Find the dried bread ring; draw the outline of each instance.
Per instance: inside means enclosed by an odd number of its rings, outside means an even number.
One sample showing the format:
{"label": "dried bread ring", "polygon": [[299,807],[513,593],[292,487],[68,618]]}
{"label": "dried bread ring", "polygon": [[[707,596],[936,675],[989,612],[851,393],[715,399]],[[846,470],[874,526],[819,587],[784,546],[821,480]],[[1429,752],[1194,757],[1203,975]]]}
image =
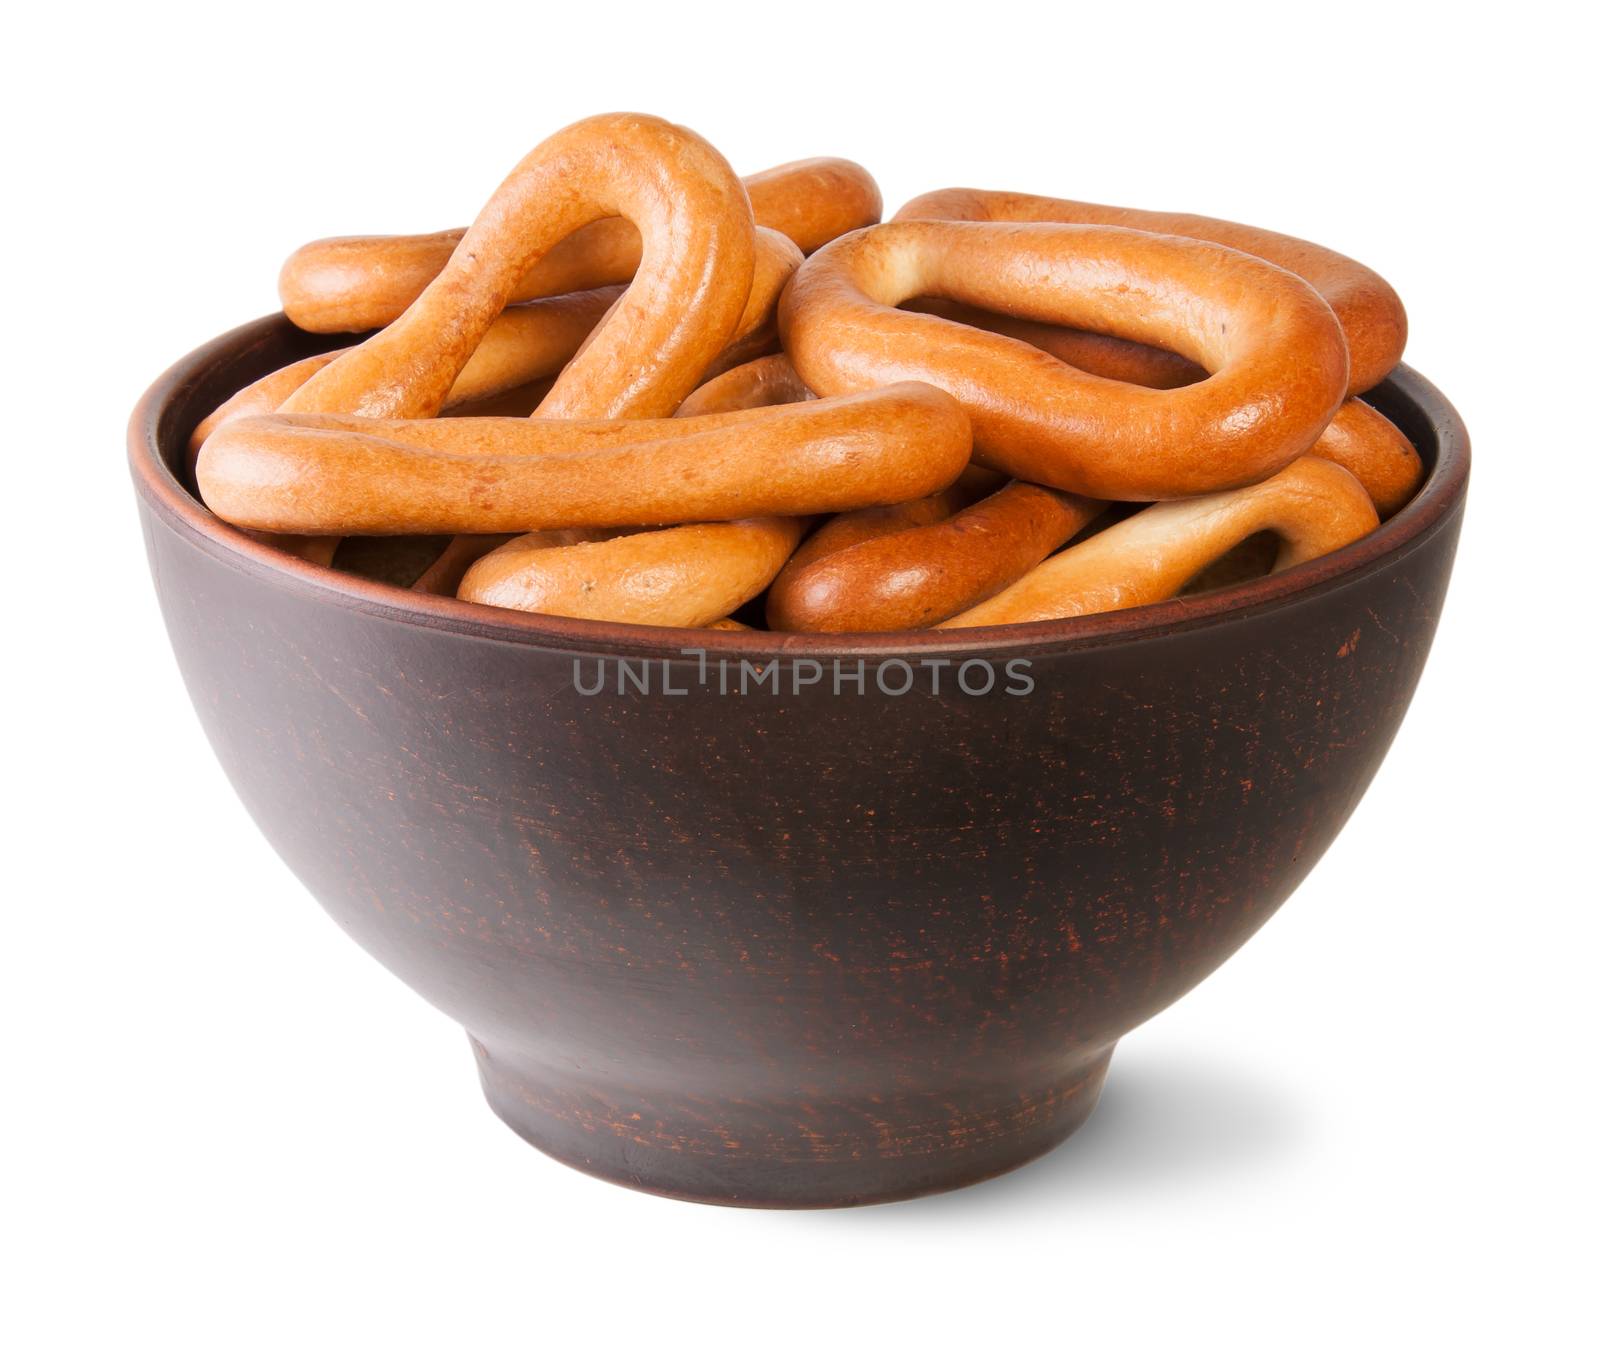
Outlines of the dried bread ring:
{"label": "dried bread ring", "polygon": [[731,340],[749,299],[755,264],[754,226],[743,186],[718,153],[695,133],[650,116],[612,114],[583,120],[549,138],[522,160],[488,202],[441,272],[394,322],[331,362],[288,398],[281,409],[293,413],[353,413],[375,417],[433,416],[443,406],[458,376],[534,261],[583,224],[616,215],[632,220],[646,240],[640,271],[584,350],[566,366],[540,409],[541,415],[608,417],[669,415],[700,380],[704,371]]}
{"label": "dried bread ring", "polygon": [[1250,536],[1263,530],[1277,533],[1281,539],[1275,571],[1287,569],[1355,541],[1378,527],[1377,515],[1364,488],[1345,469],[1319,458],[1304,457],[1263,483],[1206,497],[1155,504],[1056,555],[997,595],[942,623],[945,628],[999,625],[1056,619],[1139,606],[1175,596],[1194,576]]}
{"label": "dried bread ring", "polygon": [[[928,382],[953,394],[973,418],[974,461],[1028,481],[1099,499],[1150,500],[1208,493],[1262,480],[1309,450],[1342,402],[1349,374],[1343,335],[1330,309],[1305,282],[1264,261],[1214,244],[1105,226],[962,223],[928,220],[879,225],[838,239],[805,261],[779,302],[784,346],[805,384],[824,396],[910,379]],[[896,307],[908,298],[929,294],[1173,350],[1212,371],[1201,384],[1157,391],[1094,377],[1010,338]]]}
{"label": "dried bread ring", "polygon": [[235,420],[210,436],[196,464],[203,500],[221,518],[250,529],[303,535],[481,533],[722,521],[768,514],[807,515],[909,500],[943,489],[961,473],[971,452],[968,421],[953,399],[926,384],[907,384],[850,396],[702,417],[653,421],[559,421],[497,417],[375,421],[364,417],[283,415]]}

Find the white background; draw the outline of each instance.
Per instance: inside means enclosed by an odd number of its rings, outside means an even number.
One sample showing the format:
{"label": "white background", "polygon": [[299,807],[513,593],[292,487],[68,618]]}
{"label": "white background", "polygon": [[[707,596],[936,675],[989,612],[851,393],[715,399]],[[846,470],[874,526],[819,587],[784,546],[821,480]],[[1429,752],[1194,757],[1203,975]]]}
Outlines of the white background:
{"label": "white background", "polygon": [[[9,21],[5,315],[10,608],[7,883],[0,974],[5,1042],[0,1331],[19,1341],[463,1340],[672,1332],[713,1340],[1222,1335],[1239,1340],[1575,1338],[1594,1329],[1579,1277],[1593,1272],[1594,763],[1595,311],[1592,72],[1560,6],[1525,3],[1479,18],[1476,6],[1115,5],[483,6],[30,7]],[[855,1212],[787,1214],[703,1208],[639,1196],[577,1175],[525,1148],[483,1106],[464,1037],[347,941],[284,870],[233,798],[188,708],[147,578],[122,455],[123,421],[144,385],[193,345],[272,307],[279,261],[312,236],[462,225],[523,152],[578,116],[622,108],[659,112],[705,133],[742,172],[814,153],[853,156],[878,175],[888,206],[943,185],[994,186],[1239,218],[1325,242],[1383,271],[1409,303],[1412,362],[1454,397],[1478,453],[1465,541],[1433,659],[1399,740],[1357,817],[1288,907],[1211,981],[1123,1043],[1098,1114],[1064,1149],[1018,1173],[959,1194]]]}

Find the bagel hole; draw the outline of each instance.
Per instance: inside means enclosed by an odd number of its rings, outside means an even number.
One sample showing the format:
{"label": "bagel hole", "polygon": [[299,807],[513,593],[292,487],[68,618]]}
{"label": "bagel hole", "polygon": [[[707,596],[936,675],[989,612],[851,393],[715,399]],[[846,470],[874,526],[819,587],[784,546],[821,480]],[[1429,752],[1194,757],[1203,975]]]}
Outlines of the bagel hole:
{"label": "bagel hole", "polygon": [[929,295],[912,297],[899,304],[901,310],[927,314],[1002,335],[1032,346],[1071,366],[1095,376],[1151,388],[1169,390],[1190,385],[1208,378],[1207,370],[1177,352],[1117,336],[1042,322]]}
{"label": "bagel hole", "polygon": [[1250,535],[1199,572],[1180,592],[1180,596],[1192,596],[1213,591],[1263,577],[1270,573],[1277,559],[1280,547],[1280,538],[1272,531],[1261,531]]}

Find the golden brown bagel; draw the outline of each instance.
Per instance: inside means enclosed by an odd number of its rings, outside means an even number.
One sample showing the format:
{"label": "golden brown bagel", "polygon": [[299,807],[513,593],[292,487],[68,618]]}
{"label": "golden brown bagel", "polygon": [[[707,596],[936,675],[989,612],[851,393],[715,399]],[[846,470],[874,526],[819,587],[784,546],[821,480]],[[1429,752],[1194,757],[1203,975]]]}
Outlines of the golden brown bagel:
{"label": "golden brown bagel", "polygon": [[[652,264],[607,316],[605,337],[568,365],[538,409],[540,414],[645,415],[674,408],[733,333],[750,297],[756,245],[745,192],[719,155],[693,133],[648,116],[613,114],[582,121],[550,138],[526,157],[496,192],[434,283],[393,326],[331,360],[284,400],[283,411],[431,417],[443,407],[460,373],[502,310],[516,282],[532,260],[588,220],[620,213],[660,239]],[[336,544],[307,537],[267,537],[266,542],[325,565]],[[669,308],[675,299],[688,305],[676,315]]]}
{"label": "golden brown bagel", "polygon": [[1380,383],[1400,360],[1406,342],[1407,320],[1403,305],[1392,287],[1371,269],[1330,249],[1293,237],[1250,226],[1193,214],[1130,209],[1017,193],[956,188],[932,192],[909,201],[895,216],[896,220],[933,219],[1022,223],[1049,222],[1116,226],[1197,239],[1229,247],[1269,261],[1301,277],[1323,297],[1338,318],[1345,334],[1350,360],[1348,392],[1361,393]]}
{"label": "golden brown bagel", "polygon": [[799,518],[770,518],[692,525],[592,541],[552,545],[543,533],[519,538],[475,563],[462,581],[458,594],[464,600],[554,615],[652,625],[688,627],[706,626],[732,613],[768,585],[794,547],[805,525]]}
{"label": "golden brown bagel", "polygon": [[[451,387],[441,411],[490,398],[558,373],[584,346],[601,321],[623,294],[623,287],[614,286],[511,305],[495,319]],[[750,293],[733,340],[718,359],[717,364],[742,364],[750,352],[776,343],[776,305],[781,291],[802,260],[799,249],[785,236],[771,229],[756,229],[756,263]],[[209,434],[231,419],[276,412],[288,397],[342,352],[335,351],[306,358],[271,373],[233,395],[203,420],[190,437],[190,464]]]}
{"label": "golden brown bagel", "polygon": [[839,511],[911,499],[948,486],[969,460],[968,420],[953,399],[927,385],[909,384],[851,396],[688,419],[566,422],[504,418],[376,421],[350,416],[267,416],[234,421],[214,432],[201,451],[196,472],[203,499],[214,512],[236,525],[266,531],[315,535],[530,531],[575,527],[628,527]]}
{"label": "golden brown bagel", "polygon": [[[960,401],[972,417],[976,462],[1033,482],[1101,499],[1146,500],[1207,493],[1263,479],[1308,450],[1342,402],[1348,371],[1343,335],[1330,309],[1305,282],[1266,262],[1215,244],[1103,226],[906,221],[862,230],[833,242],[802,264],[779,304],[784,346],[805,384],[825,396],[912,378],[942,387]],[[1212,371],[1204,382],[1170,391],[1100,380],[1012,339],[895,306],[919,295],[932,295],[1171,349]]]}
{"label": "golden brown bagel", "polygon": [[[779,630],[859,632],[923,628],[968,609],[1025,575],[1099,514],[1104,504],[1015,481],[951,517],[861,538],[856,516],[845,515],[820,529],[791,559],[769,590],[766,607],[768,625]],[[828,534],[833,529],[855,533],[855,539],[840,548]]]}
{"label": "golden brown bagel", "polygon": [[[1044,350],[1064,362],[1099,376],[1153,388],[1176,388],[1197,382],[1207,376],[1202,368],[1171,352],[1114,338],[1011,317],[941,300],[918,300],[907,307],[1006,335]],[[1364,402],[1351,398],[1344,403],[1309,452],[1345,467],[1367,488],[1382,519],[1390,516],[1408,501],[1421,481],[1424,466],[1414,447],[1392,423]]]}
{"label": "golden brown bagel", "polygon": [[285,401],[284,412],[352,412],[376,418],[436,415],[465,365],[533,262],[585,223],[616,215],[632,220],[645,239],[644,261],[625,293],[581,355],[569,362],[539,410],[541,415],[632,416],[670,415],[733,336],[749,298],[755,263],[754,227],[743,186],[714,149],[692,132],[643,114],[610,114],[577,123],[551,137],[525,157],[491,198],[439,274],[393,323],[328,364]]}
{"label": "golden brown bagel", "polygon": [[1056,555],[994,597],[942,623],[944,627],[989,626],[1054,619],[1139,606],[1175,596],[1189,580],[1252,534],[1268,529],[1281,537],[1275,571],[1284,570],[1348,544],[1374,530],[1379,520],[1365,489],[1344,469],[1319,458],[1306,457],[1263,482],[1237,490],[1199,498],[1155,504]]}
{"label": "golden brown bagel", "polygon": [[[592,585],[577,604],[591,619],[648,620],[652,610],[665,616],[718,604],[727,593],[738,593],[763,554],[760,545],[751,550],[750,536],[764,540],[769,550],[792,531],[787,525],[712,531],[672,528],[644,548],[618,537],[618,546],[585,552],[584,564],[590,567]],[[775,339],[776,298],[800,262],[799,248],[784,235],[757,227],[754,273],[744,308],[732,340],[711,367],[741,360],[746,354],[766,349]],[[534,537],[502,548],[480,562],[473,588],[460,596],[488,603],[538,609],[537,602],[546,600],[572,615],[574,599],[559,588],[541,589],[541,576],[560,572],[561,561],[539,554],[548,549]],[[607,401],[604,384],[577,391],[564,401],[548,395],[534,414],[540,419],[645,415],[652,404],[638,399],[620,407]],[[448,583],[459,559],[470,558],[475,549],[467,537],[452,542],[438,568],[423,578]],[[647,556],[648,574],[657,586],[646,609],[639,605],[638,575],[626,570],[641,555]],[[682,470],[686,479],[696,476],[704,465],[694,464]],[[745,599],[741,598],[715,615],[724,615]],[[587,358],[588,341],[573,362]],[[609,317],[597,331],[603,332],[613,319]],[[667,563],[669,556],[679,556],[678,564]]]}
{"label": "golden brown bagel", "polygon": [[[300,247],[285,263],[278,279],[285,314],[301,328],[320,332],[362,331],[387,325],[398,317],[445,267],[466,231],[457,229],[427,235],[343,237],[319,240]],[[835,237],[879,220],[883,203],[874,180],[860,166],[843,159],[815,158],[781,165],[743,180],[755,222],[787,236],[806,254]],[[629,282],[642,256],[640,231],[624,217],[590,222],[553,246],[517,281],[510,300],[516,302]]]}

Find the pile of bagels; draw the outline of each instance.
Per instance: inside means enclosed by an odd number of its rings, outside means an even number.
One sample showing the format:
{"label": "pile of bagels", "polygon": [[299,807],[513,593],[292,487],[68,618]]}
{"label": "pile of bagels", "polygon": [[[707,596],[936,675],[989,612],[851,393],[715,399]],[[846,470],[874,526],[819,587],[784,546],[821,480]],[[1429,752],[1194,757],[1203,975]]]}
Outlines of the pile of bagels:
{"label": "pile of bagels", "polygon": [[1386,378],[1405,347],[1406,313],[1392,288],[1369,268],[1309,242],[1226,221],[993,191],[950,189],[915,198],[884,224],[879,188],[858,164],[811,159],[741,178],[694,132],[644,114],[608,114],[581,121],[546,140],[517,165],[466,231],[313,241],[290,256],[278,281],[285,315],[311,333],[370,333],[357,343],[277,369],[232,396],[194,430],[189,460],[202,500],[219,518],[300,559],[466,601],[553,615],[662,626],[860,633],[1031,622],[1131,607],[1291,567],[1360,539],[1409,500],[1424,472],[1412,443],[1359,396]]}

